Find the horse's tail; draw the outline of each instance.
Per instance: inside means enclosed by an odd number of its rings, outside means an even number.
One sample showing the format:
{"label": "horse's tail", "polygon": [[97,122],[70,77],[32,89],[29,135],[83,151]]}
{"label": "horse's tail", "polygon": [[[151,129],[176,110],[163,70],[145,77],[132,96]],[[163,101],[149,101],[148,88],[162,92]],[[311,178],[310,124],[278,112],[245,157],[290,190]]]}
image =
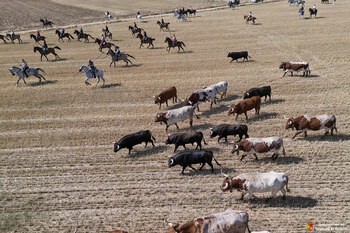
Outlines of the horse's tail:
{"label": "horse's tail", "polygon": [[156,39],[154,38],[149,38],[153,41]]}
{"label": "horse's tail", "polygon": [[86,34],[89,36],[93,39],[96,39],[90,35],[90,34]]}
{"label": "horse's tail", "polygon": [[61,48],[57,46],[56,46],[53,48],[61,50]]}
{"label": "horse's tail", "polygon": [[183,43],[185,42],[182,42],[180,43],[186,47],[187,46]]}
{"label": "horse's tail", "polygon": [[72,39],[74,39],[74,37],[70,34],[68,32],[68,36]]}
{"label": "horse's tail", "polygon": [[36,69],[39,71],[41,71],[45,74],[47,74],[43,69],[39,68]]}
{"label": "horse's tail", "polygon": [[126,55],[128,56],[134,59],[136,58],[132,56],[133,55],[127,54]]}

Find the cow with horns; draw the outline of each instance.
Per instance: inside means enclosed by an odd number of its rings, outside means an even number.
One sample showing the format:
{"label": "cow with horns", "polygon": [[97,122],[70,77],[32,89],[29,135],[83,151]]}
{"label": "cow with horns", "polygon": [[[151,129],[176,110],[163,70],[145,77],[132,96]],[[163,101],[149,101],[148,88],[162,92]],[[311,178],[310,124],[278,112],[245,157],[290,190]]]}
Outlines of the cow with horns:
{"label": "cow with horns", "polygon": [[284,74],[283,77],[289,72],[291,73],[291,76],[293,76],[293,72],[298,72],[303,71],[303,76],[307,75],[306,76],[307,78],[308,74],[309,76],[311,72],[309,68],[309,64],[306,62],[282,62],[279,68],[284,70]]}
{"label": "cow with horns", "polygon": [[182,121],[188,119],[190,120],[190,127],[192,127],[193,119],[193,113],[199,120],[199,118],[195,113],[194,111],[195,107],[191,106],[184,106],[184,107],[177,109],[175,109],[160,113],[157,113],[155,120],[155,122],[160,122],[160,123],[164,122],[166,125],[166,131],[167,131],[169,126],[173,124],[175,124],[178,130],[179,128],[176,122]]}
{"label": "cow with horns", "polygon": [[151,131],[147,130],[145,131],[140,131],[136,133],[130,134],[123,137],[117,142],[114,143],[114,152],[118,152],[120,150],[124,148],[128,148],[129,150],[129,155],[134,145],[140,144],[143,142],[145,142],[145,147],[147,146],[148,142],[151,142],[154,148],[154,145],[155,147],[153,140],[155,141],[155,139],[152,135]]}
{"label": "cow with horns", "polygon": [[297,131],[293,137],[291,138],[294,139],[299,134],[304,133],[306,138],[307,136],[307,131],[310,130],[315,131],[323,129],[325,130],[325,134],[321,138],[329,134],[329,130],[331,131],[331,135],[333,135],[333,133],[334,129],[337,133],[336,122],[336,117],[333,115],[322,115],[312,116],[304,115],[296,118],[289,118],[289,119],[285,117],[285,119],[288,119],[286,123],[285,128],[286,129],[292,128],[293,129],[295,128]]}
{"label": "cow with horns", "polygon": [[247,229],[249,233],[251,232],[248,226],[249,216],[247,212],[229,209],[224,212],[212,214],[208,216],[200,217],[194,219],[182,225],[178,224],[174,224],[169,222],[165,219],[164,219],[167,224],[171,227],[168,233],[195,233],[199,232],[218,233],[245,233]]}
{"label": "cow with horns", "polygon": [[239,142],[234,142],[232,151],[231,152],[233,155],[236,151],[238,156],[239,154],[239,150],[245,151],[244,152],[241,158],[242,162],[243,158],[249,154],[254,154],[254,155],[257,161],[258,159],[256,153],[259,153],[274,152],[271,158],[274,160],[278,157],[280,149],[282,148],[283,150],[283,154],[285,157],[285,149],[283,145],[283,139],[279,137],[273,136],[275,137],[261,138],[248,138],[243,140]]}
{"label": "cow with horns", "polygon": [[249,199],[252,197],[255,192],[260,193],[267,192],[271,192],[272,195],[271,198],[275,197],[280,190],[283,195],[283,200],[285,200],[286,195],[286,191],[290,192],[288,185],[288,175],[284,173],[279,173],[272,171],[266,173],[245,173],[240,175],[236,177],[231,177],[224,174],[225,178],[221,187],[222,192],[228,191],[232,192],[233,188],[242,193],[241,194],[241,201],[246,193]]}
{"label": "cow with horns", "polygon": [[237,114],[235,120],[237,120],[238,116],[243,113],[245,114],[246,118],[246,120],[248,120],[247,111],[254,109],[255,109],[255,115],[259,115],[261,102],[261,98],[258,96],[254,96],[248,99],[245,99],[241,101],[235,105],[231,105],[228,111],[228,115],[236,113]]}
{"label": "cow with horns", "polygon": [[173,103],[177,102],[177,91],[175,86],[173,86],[161,92],[159,95],[155,96],[155,104],[159,104],[159,109],[161,109],[161,105],[162,103],[166,103],[166,106],[168,106],[168,100],[172,98]]}

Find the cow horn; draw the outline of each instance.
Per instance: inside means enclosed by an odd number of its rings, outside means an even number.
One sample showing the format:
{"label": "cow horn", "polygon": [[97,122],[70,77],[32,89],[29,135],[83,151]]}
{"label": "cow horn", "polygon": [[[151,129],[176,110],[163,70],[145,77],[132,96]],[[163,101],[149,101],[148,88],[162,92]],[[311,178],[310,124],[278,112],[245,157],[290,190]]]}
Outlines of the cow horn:
{"label": "cow horn", "polygon": [[284,114],[284,119],[289,119],[285,116]]}
{"label": "cow horn", "polygon": [[222,191],[223,190],[227,189],[229,185],[228,183],[228,181],[224,187],[222,187]]}
{"label": "cow horn", "polygon": [[161,99],[159,96],[156,98],[160,100]]}
{"label": "cow horn", "polygon": [[164,219],[165,223],[171,227],[175,226],[174,225],[173,223],[167,221],[166,217],[164,217]]}
{"label": "cow horn", "polygon": [[171,158],[170,160],[170,164],[171,166],[174,162],[174,159]]}

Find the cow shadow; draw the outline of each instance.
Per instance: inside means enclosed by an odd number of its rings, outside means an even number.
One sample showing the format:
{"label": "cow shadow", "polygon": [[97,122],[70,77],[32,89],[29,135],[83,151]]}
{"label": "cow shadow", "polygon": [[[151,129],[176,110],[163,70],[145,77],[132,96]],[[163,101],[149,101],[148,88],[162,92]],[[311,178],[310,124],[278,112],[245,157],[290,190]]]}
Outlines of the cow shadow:
{"label": "cow shadow", "polygon": [[149,48],[152,49],[158,50],[161,49],[165,49],[165,47],[151,47],[153,48]]}
{"label": "cow shadow", "polygon": [[[184,107],[184,103],[183,101],[179,101],[179,100],[175,103],[173,104],[171,99],[169,100],[168,101],[169,106],[165,108],[167,109],[164,110],[171,110],[179,108]],[[162,106],[166,106],[165,102],[164,104],[163,102]]]}
{"label": "cow shadow", "polygon": [[270,113],[263,113],[258,115],[254,115],[254,116],[248,119],[248,122],[252,122],[265,120],[273,118],[277,118],[275,117],[278,116],[278,113],[274,112]]}
{"label": "cow shadow", "polygon": [[209,117],[211,115],[215,114],[219,114],[228,110],[228,107],[224,105],[220,105],[220,106],[207,110],[202,112],[201,116],[204,116]]}
{"label": "cow shadow", "polygon": [[55,84],[59,81],[57,80],[46,80],[46,81],[31,83],[27,83],[28,86],[32,86],[33,87],[38,86],[42,86],[46,85]]}
{"label": "cow shadow", "polygon": [[219,99],[220,103],[222,101],[232,101],[237,99],[241,96],[235,95],[229,95],[229,96],[222,99]]}
{"label": "cow shadow", "polygon": [[[282,196],[279,196],[271,199],[269,198],[260,198],[256,197],[251,200],[250,203],[251,204],[267,207],[272,207],[299,208],[311,208],[316,206],[318,202],[317,200],[310,197],[294,196],[288,196],[288,192],[285,200],[283,200]],[[249,202],[249,200],[244,200],[244,202]]]}
{"label": "cow shadow", "polygon": [[189,128],[185,128],[182,130],[192,130],[190,131],[204,130],[212,128],[214,126],[210,123],[203,123],[205,124],[195,125],[191,127],[193,128],[187,127]]}
{"label": "cow shadow", "polygon": [[350,139],[350,134],[338,134],[335,132],[334,131],[334,135],[330,135],[330,134],[324,137],[323,138],[324,131],[322,131],[322,134],[310,135],[309,135],[305,138],[300,136],[300,139],[297,135],[296,139],[301,140],[305,140],[310,142],[321,141],[330,141],[334,142],[343,141],[349,141]]}
{"label": "cow shadow", "polygon": [[[129,158],[137,158],[149,156],[155,154],[161,153],[166,151],[167,149],[168,148],[164,145],[158,146],[153,147],[151,144],[150,144],[149,143],[145,149],[146,150],[139,149],[139,148],[135,150],[133,149],[129,155],[124,156],[122,157]],[[151,147],[149,147],[150,145],[151,145]]]}
{"label": "cow shadow", "polygon": [[269,99],[267,96],[267,100],[265,103],[265,101],[261,103],[267,105],[281,103],[286,101],[283,99],[272,99],[270,102]]}
{"label": "cow shadow", "polygon": [[272,160],[271,156],[267,156],[262,158],[259,158],[258,162],[267,163],[275,163],[279,165],[297,164],[298,164],[303,161],[304,161],[304,159],[299,157],[291,156],[287,156],[279,155],[277,159],[276,160]]}
{"label": "cow shadow", "polygon": [[99,87],[102,88],[109,88],[121,86],[121,83],[110,83],[112,84],[107,84],[103,86]]}
{"label": "cow shadow", "polygon": [[313,78],[320,77],[320,75],[314,74],[310,75],[312,74],[309,75],[305,78],[310,78],[308,77]]}

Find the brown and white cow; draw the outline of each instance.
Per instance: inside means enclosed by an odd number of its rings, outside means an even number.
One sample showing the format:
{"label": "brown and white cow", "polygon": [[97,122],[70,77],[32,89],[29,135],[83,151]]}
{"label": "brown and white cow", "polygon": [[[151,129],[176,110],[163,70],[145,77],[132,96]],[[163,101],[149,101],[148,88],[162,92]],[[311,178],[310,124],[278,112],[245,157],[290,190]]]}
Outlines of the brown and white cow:
{"label": "brown and white cow", "polygon": [[117,230],[109,232],[110,233],[128,233],[128,232],[120,230]]}
{"label": "brown and white cow", "polygon": [[333,115],[322,115],[312,116],[304,115],[296,118],[289,118],[286,123],[285,128],[286,129],[292,128],[293,130],[294,128],[298,131],[295,134],[292,138],[293,139],[299,134],[304,133],[306,138],[307,136],[307,131],[310,130],[315,131],[323,129],[325,130],[325,133],[322,138],[327,135],[328,135],[329,131],[330,130],[331,130],[331,134],[332,136],[335,129],[337,133],[336,122],[336,117]]}
{"label": "brown and white cow", "polygon": [[191,106],[185,106],[178,109],[170,110],[165,112],[159,113],[157,113],[155,120],[155,122],[160,122],[161,124],[163,121],[166,125],[166,131],[167,131],[169,126],[173,124],[175,124],[178,130],[179,128],[176,122],[182,121],[186,119],[189,119],[190,121],[190,127],[192,127],[193,119],[193,113],[199,120],[199,118],[194,112],[195,107]]}
{"label": "brown and white cow", "polygon": [[225,212],[217,213],[208,216],[196,218],[182,225],[169,223],[165,218],[166,223],[172,228],[167,232],[169,233],[229,233],[245,233],[247,229],[249,233],[251,232],[248,226],[249,216],[247,212],[229,209],[228,208]]}
{"label": "brown and white cow", "polygon": [[258,192],[258,193],[267,192],[271,192],[272,196],[270,197],[275,197],[278,192],[282,191],[284,201],[286,196],[286,191],[290,192],[288,185],[288,175],[284,173],[279,173],[272,171],[268,173],[245,173],[233,178],[224,174],[225,178],[221,187],[222,192],[228,191],[232,192],[233,188],[242,193],[241,194],[241,201],[246,193],[249,199],[253,196],[253,193]]}
{"label": "brown and white cow", "polygon": [[232,151],[231,152],[232,154],[236,152],[238,156],[239,154],[239,150],[245,151],[244,152],[241,158],[242,162],[243,158],[249,154],[254,154],[254,155],[257,161],[258,159],[256,153],[259,153],[274,152],[274,153],[271,158],[274,160],[278,157],[280,149],[282,148],[283,150],[283,154],[285,157],[285,149],[283,145],[283,139],[279,137],[273,136],[275,137],[261,138],[247,138],[238,142],[234,142]]}
{"label": "brown and white cow", "polygon": [[177,91],[175,86],[173,86],[163,91],[157,96],[155,96],[155,104],[158,104],[159,102],[159,109],[161,109],[161,104],[165,102],[167,107],[168,105],[168,100],[172,98],[173,102],[173,103],[177,102]]}
{"label": "brown and white cow", "polygon": [[236,113],[237,114],[235,120],[237,120],[238,116],[243,113],[245,114],[246,118],[246,120],[248,120],[247,111],[254,109],[255,109],[255,115],[259,115],[261,102],[261,98],[258,96],[253,96],[253,97],[241,101],[237,104],[235,105],[231,105],[231,106],[228,111],[228,115]]}
{"label": "brown and white cow", "polygon": [[283,77],[287,74],[285,73],[291,72],[291,76],[293,76],[293,71],[297,72],[302,71],[303,71],[303,76],[308,76],[311,72],[309,68],[309,64],[306,62],[282,62],[279,68],[284,70],[284,74]]}

